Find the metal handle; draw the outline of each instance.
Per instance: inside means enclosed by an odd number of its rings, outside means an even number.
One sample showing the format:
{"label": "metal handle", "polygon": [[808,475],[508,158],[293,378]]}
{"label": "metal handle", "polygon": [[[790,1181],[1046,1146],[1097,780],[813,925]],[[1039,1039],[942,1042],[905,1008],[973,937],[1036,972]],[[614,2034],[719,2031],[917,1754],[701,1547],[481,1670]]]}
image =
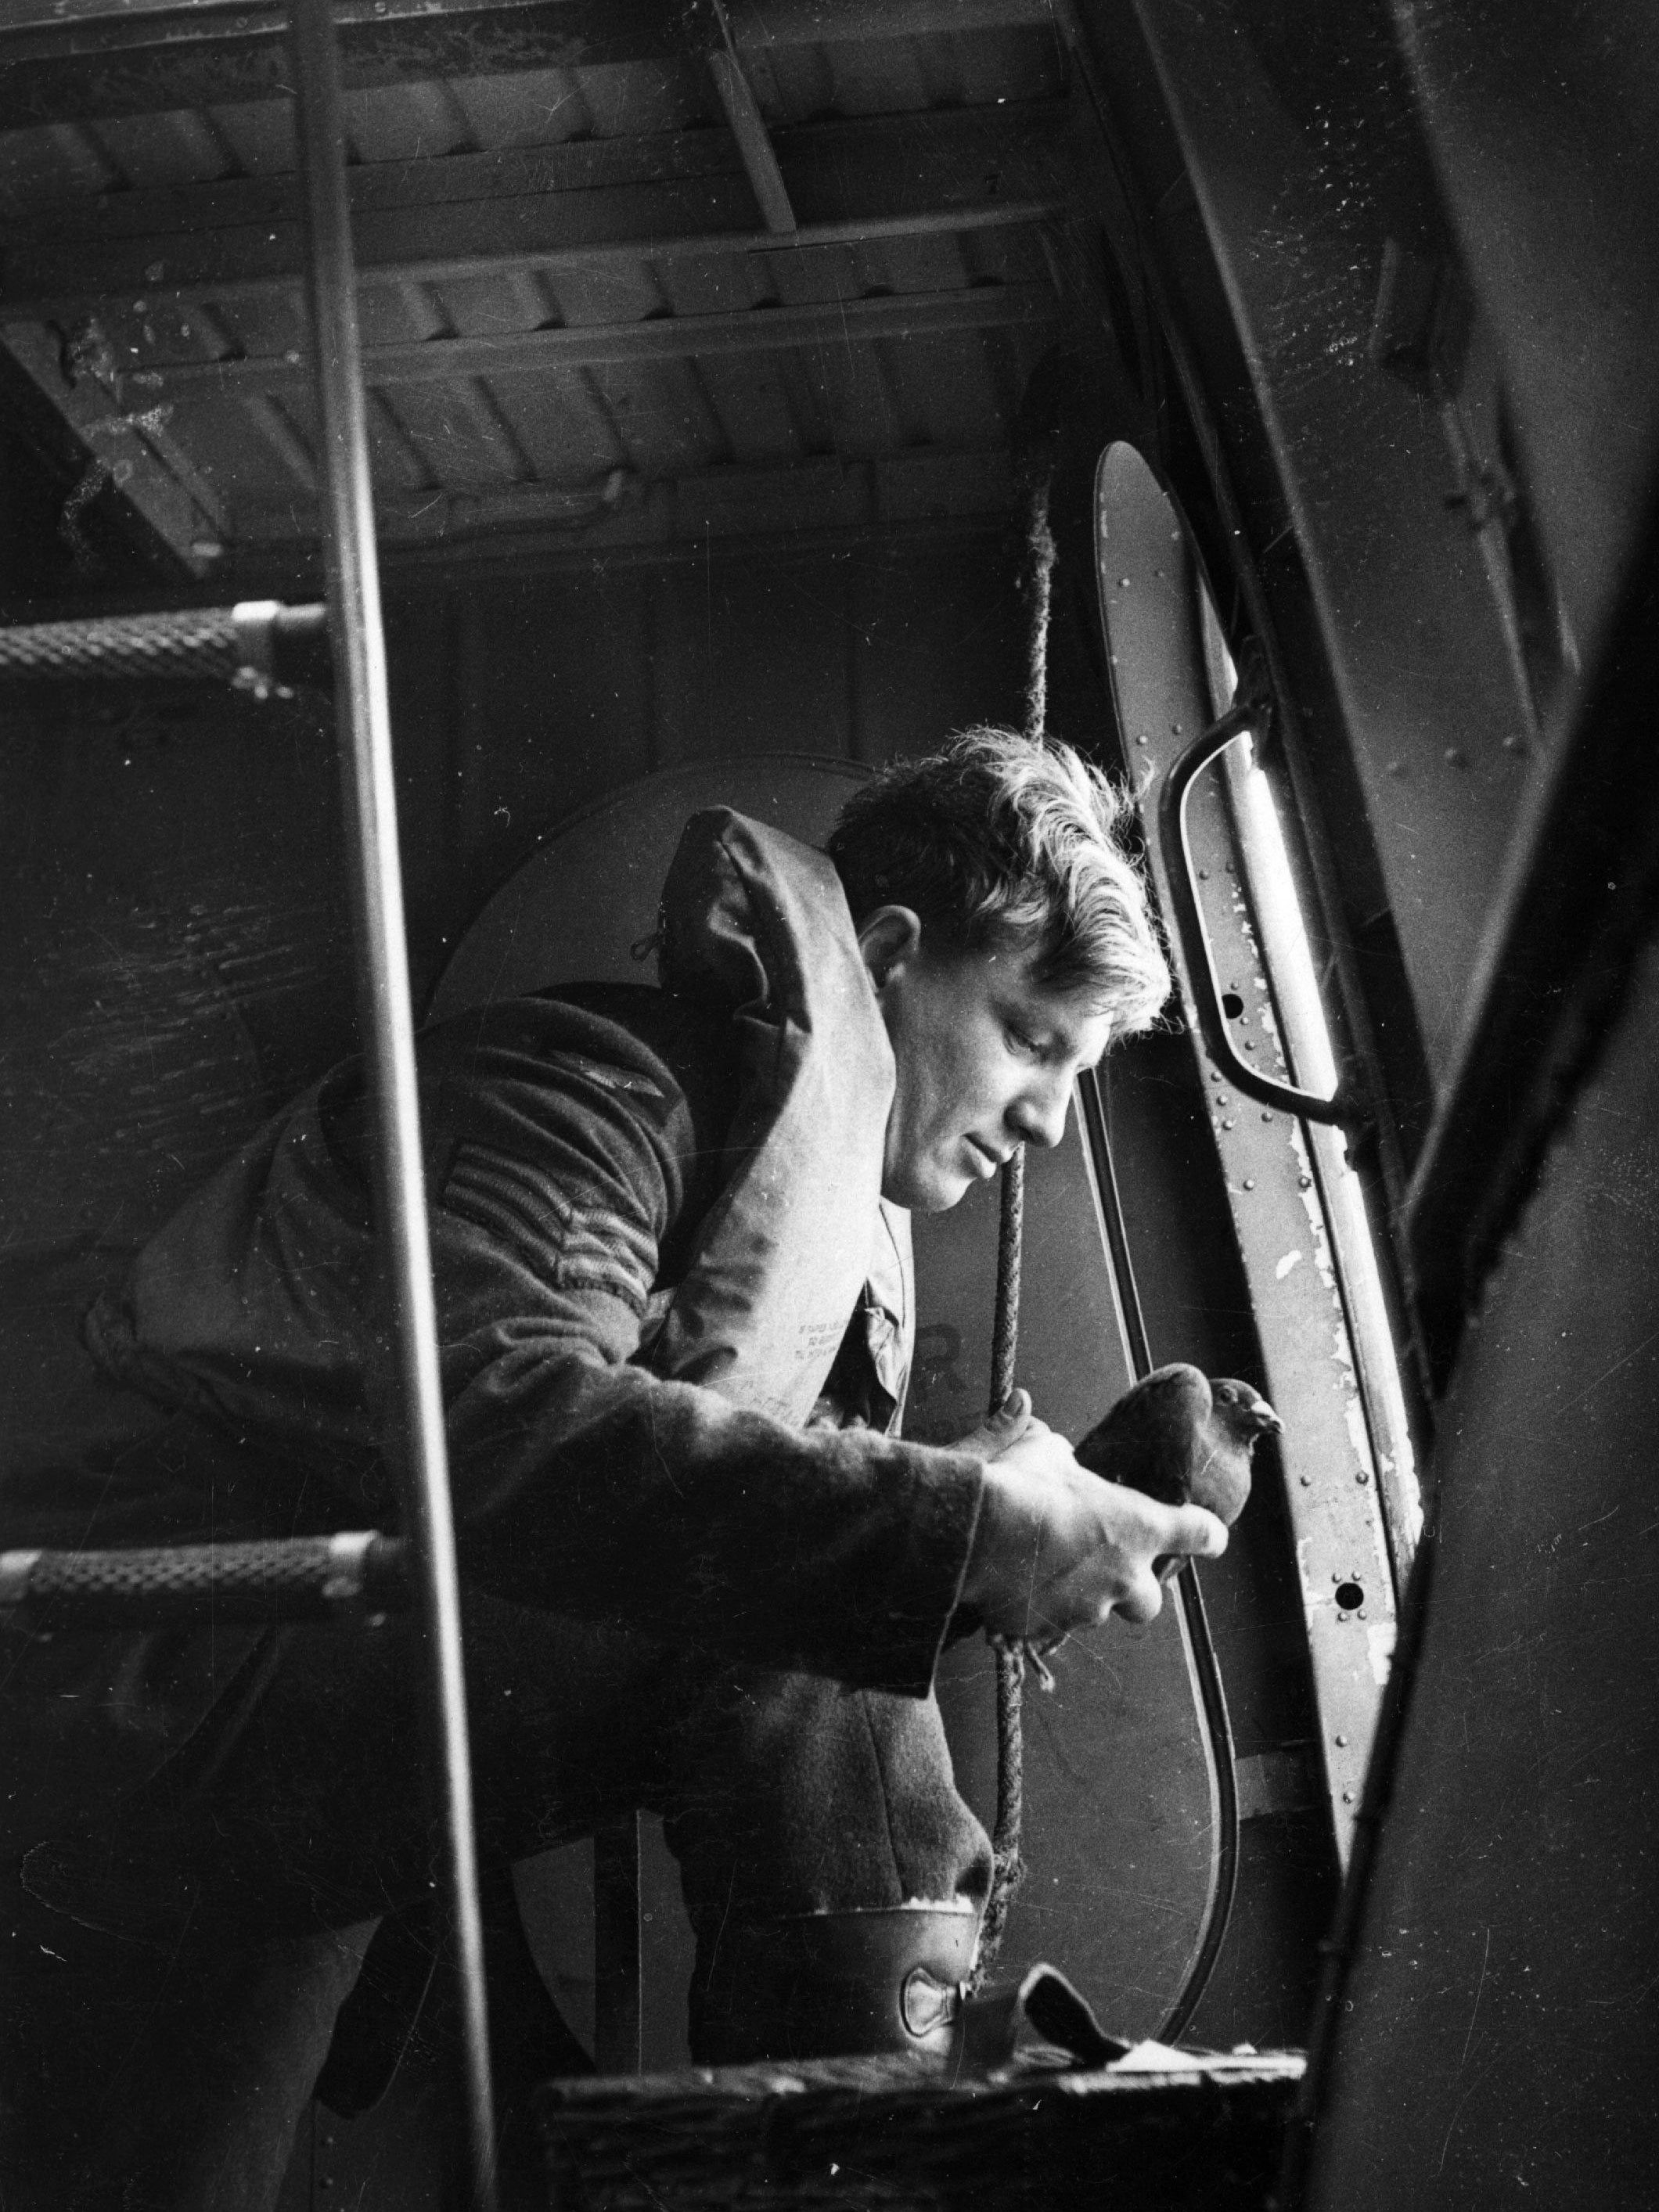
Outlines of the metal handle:
{"label": "metal handle", "polygon": [[0,678],[20,683],[109,678],[124,681],[147,678],[228,682],[261,698],[286,694],[295,684],[327,683],[326,609],[321,604],[289,607],[274,601],[254,601],[224,606],[0,627]]}
{"label": "metal handle", "polygon": [[368,1530],[292,1540],[112,1550],[32,1550],[0,1553],[0,1618],[30,1630],[114,1630],[201,1622],[325,1620],[355,1623],[406,1607],[405,1547],[402,1541]]}
{"label": "metal handle", "polygon": [[1369,1115],[1345,1080],[1330,1098],[1275,1079],[1248,1063],[1233,1045],[1221,1000],[1221,988],[1198,898],[1186,809],[1191,788],[1200,773],[1230,744],[1263,727],[1269,710],[1264,698],[1253,696],[1240,699],[1181,754],[1167,772],[1159,801],[1159,828],[1175,909],[1175,922],[1185,957],[1201,1036],[1211,1057],[1241,1092],[1262,1104],[1310,1121],[1358,1130],[1366,1124]]}

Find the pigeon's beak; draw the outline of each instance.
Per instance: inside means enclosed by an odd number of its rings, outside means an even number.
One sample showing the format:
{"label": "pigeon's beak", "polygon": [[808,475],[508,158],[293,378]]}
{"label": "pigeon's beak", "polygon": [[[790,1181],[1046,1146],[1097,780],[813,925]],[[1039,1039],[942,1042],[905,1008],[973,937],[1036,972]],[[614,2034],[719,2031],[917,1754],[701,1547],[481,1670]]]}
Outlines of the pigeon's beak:
{"label": "pigeon's beak", "polygon": [[1257,1426],[1261,1431],[1282,1434],[1284,1431],[1284,1423],[1273,1408],[1263,1401],[1250,1409]]}

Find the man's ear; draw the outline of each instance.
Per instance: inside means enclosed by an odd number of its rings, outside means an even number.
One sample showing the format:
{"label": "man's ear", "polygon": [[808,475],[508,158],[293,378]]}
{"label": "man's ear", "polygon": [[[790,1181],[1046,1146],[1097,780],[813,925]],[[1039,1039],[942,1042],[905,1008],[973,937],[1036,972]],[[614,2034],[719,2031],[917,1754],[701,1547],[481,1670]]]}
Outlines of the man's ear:
{"label": "man's ear", "polygon": [[914,910],[900,905],[883,905],[869,913],[859,926],[857,933],[861,953],[875,988],[879,992],[895,972],[913,959],[920,949],[922,934],[921,921]]}

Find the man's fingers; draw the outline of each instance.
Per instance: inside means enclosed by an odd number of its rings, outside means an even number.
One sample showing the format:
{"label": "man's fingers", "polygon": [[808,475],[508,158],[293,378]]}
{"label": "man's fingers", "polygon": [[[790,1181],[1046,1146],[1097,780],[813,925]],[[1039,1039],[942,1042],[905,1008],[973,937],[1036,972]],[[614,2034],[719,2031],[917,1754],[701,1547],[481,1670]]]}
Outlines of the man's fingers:
{"label": "man's fingers", "polygon": [[995,1458],[1024,1437],[1048,1434],[1046,1425],[1032,1419],[1030,1395],[1024,1389],[1016,1389],[1006,1404],[996,1413],[987,1416],[974,1430],[959,1440],[957,1449],[987,1458]]}
{"label": "man's fingers", "polygon": [[1168,1508],[1170,1534],[1167,1541],[1160,1543],[1159,1549],[1185,1557],[1213,1558],[1222,1555],[1228,1545],[1228,1529],[1216,1515],[1199,1505]]}
{"label": "man's fingers", "polygon": [[1162,1609],[1164,1593],[1159,1580],[1149,1571],[1143,1571],[1133,1576],[1128,1591],[1117,1599],[1109,1610],[1125,1620],[1143,1625],[1155,1619]]}

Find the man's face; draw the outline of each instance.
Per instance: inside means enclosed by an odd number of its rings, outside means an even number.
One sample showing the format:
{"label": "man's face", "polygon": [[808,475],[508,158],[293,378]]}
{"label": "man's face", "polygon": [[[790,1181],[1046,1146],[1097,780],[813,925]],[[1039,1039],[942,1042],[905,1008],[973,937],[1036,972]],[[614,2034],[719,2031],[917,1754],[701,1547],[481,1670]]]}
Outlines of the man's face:
{"label": "man's face", "polygon": [[989,1179],[1019,1142],[1057,1146],[1063,1133],[1072,1089],[1078,1073],[1098,1061],[1109,1041],[1110,1018],[1086,995],[1042,989],[1030,980],[1030,954],[1006,950],[935,954],[917,941],[884,968],[874,965],[881,1007],[896,1056],[896,1086],[887,1128],[883,1195],[916,1212],[941,1212],[956,1205],[973,1181]]}

